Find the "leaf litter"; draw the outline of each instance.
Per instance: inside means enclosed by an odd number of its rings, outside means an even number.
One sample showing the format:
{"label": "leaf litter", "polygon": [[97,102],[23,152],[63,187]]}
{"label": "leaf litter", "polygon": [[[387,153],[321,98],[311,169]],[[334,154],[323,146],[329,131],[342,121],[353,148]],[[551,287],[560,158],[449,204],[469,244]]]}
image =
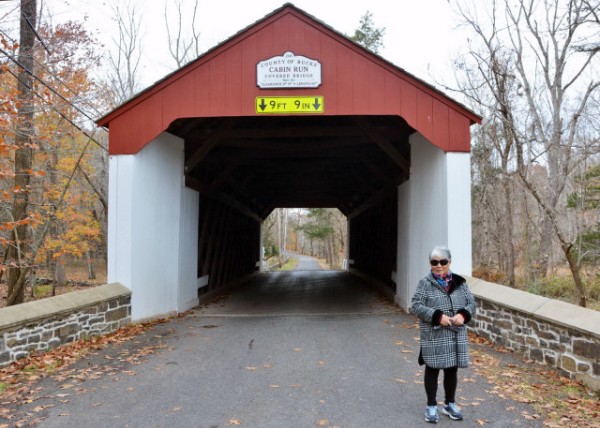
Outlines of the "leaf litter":
{"label": "leaf litter", "polygon": [[[583,426],[600,428],[600,396],[593,393],[580,383],[562,376],[557,372],[528,360],[520,364],[503,363],[493,356],[485,352],[485,348],[476,345],[484,345],[502,353],[512,352],[470,333],[472,345],[471,355],[475,372],[489,381],[490,388],[487,392],[498,397],[531,405],[536,412],[522,412],[521,416],[527,420],[541,420],[544,425],[550,427],[560,427]],[[122,371],[117,368],[96,365],[83,369],[67,369],[70,365],[90,354],[101,350],[110,345],[117,345],[134,340],[141,334],[155,325],[167,322],[166,318],[143,324],[132,324],[107,335],[83,339],[54,349],[45,353],[35,353],[0,370],[0,428],[11,426],[33,426],[43,421],[43,417],[34,417],[54,405],[44,404],[33,407],[34,412],[23,415],[15,410],[17,406],[32,403],[43,398],[56,398],[59,402],[67,403],[70,394],[58,394],[44,397],[42,387],[36,387],[36,383],[48,377],[62,383],[61,390],[87,392],[86,388],[76,388],[76,383],[105,376],[116,376],[119,372],[134,376],[134,370]],[[141,347],[134,352],[123,351],[117,361],[134,365],[141,364],[141,358],[168,347],[159,341],[156,345]],[[475,423],[481,427],[491,422],[479,418]],[[230,425],[236,425],[241,421],[231,418]],[[103,357],[108,362],[116,358],[107,355]],[[463,378],[463,382],[474,382],[473,378]],[[415,328],[415,325],[403,325],[402,328]],[[515,411],[514,406],[508,406],[506,411]],[[219,325],[207,325],[203,328],[215,328]],[[300,352],[302,348],[294,348],[294,352]],[[269,385],[279,389],[280,385]],[[59,416],[70,416],[67,412]],[[300,384],[289,385],[298,388]],[[396,379],[398,383],[403,383],[401,379]],[[270,368],[269,364],[262,368]]]}
{"label": "leaf litter", "polygon": [[[20,406],[45,399],[55,399],[61,403],[68,403],[69,393],[62,393],[46,396],[42,387],[36,384],[46,378],[52,379],[59,384],[58,389],[67,392],[85,393],[91,390],[78,387],[79,383],[92,379],[98,379],[103,376],[114,376],[119,373],[135,377],[135,371],[97,365],[79,369],[68,369],[72,364],[89,355],[100,351],[108,346],[118,346],[126,342],[141,343],[134,340],[141,334],[154,326],[169,321],[163,318],[142,324],[131,324],[107,335],[90,337],[60,346],[50,351],[33,353],[28,357],[20,359],[8,366],[0,369],[0,428],[9,427],[33,426],[42,422],[44,418],[36,416],[55,405],[50,403],[35,406],[29,414],[18,410]],[[159,341],[154,345],[140,347],[134,351],[124,350],[116,361],[133,365],[140,364],[143,357],[154,353],[165,346]],[[116,359],[107,355],[103,357],[108,363]],[[58,416],[69,416],[69,413],[62,413]]]}
{"label": "leaf litter", "polygon": [[[487,392],[500,398],[507,399],[531,405],[535,412],[522,412],[521,416],[527,420],[541,420],[544,426],[553,427],[564,427],[583,426],[600,428],[600,394],[594,393],[582,383],[570,379],[545,365],[538,364],[480,337],[470,333],[470,339],[472,344],[471,355],[475,372],[487,379],[491,387]],[[497,358],[485,352],[485,348],[476,345],[484,345],[501,353],[510,353],[516,358],[521,358],[525,360],[521,364],[503,363]],[[476,420],[477,425],[484,425],[490,422],[484,420]],[[470,382],[474,380],[466,378],[462,381]],[[508,409],[515,409],[509,405]]]}

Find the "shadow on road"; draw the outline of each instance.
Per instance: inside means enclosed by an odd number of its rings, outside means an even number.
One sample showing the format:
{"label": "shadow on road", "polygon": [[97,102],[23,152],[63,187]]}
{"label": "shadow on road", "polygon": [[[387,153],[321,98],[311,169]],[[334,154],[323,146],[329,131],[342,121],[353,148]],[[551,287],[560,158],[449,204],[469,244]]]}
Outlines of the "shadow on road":
{"label": "shadow on road", "polygon": [[304,270],[264,273],[258,275],[235,290],[219,298],[217,304],[213,303],[199,308],[202,315],[234,315],[238,316],[281,315],[366,314],[396,312],[401,310],[362,279],[346,271]]}

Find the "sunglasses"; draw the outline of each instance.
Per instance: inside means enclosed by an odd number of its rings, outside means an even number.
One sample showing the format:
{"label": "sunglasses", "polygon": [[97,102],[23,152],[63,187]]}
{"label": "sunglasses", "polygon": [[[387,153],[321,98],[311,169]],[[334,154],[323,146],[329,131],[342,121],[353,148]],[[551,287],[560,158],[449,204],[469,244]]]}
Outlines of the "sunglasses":
{"label": "sunglasses", "polygon": [[442,266],[446,266],[449,262],[449,260],[445,259],[439,260],[435,260],[433,259],[429,261],[432,266],[436,266],[439,264]]}

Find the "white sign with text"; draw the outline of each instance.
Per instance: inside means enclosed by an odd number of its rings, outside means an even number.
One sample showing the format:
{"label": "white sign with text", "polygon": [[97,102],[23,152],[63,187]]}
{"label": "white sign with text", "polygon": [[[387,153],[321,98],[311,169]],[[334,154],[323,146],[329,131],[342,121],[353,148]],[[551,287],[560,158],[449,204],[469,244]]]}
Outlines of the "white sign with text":
{"label": "white sign with text", "polygon": [[277,56],[261,61],[257,65],[257,86],[264,89],[281,88],[318,88],[321,84],[321,64],[319,61],[302,56],[297,56],[290,52],[286,52],[281,56]]}

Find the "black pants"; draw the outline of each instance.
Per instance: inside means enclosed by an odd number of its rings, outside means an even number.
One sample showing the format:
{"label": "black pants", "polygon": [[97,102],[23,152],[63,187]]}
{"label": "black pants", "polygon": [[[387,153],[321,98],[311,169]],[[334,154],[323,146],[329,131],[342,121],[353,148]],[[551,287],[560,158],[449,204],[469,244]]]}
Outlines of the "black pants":
{"label": "black pants", "polygon": [[[427,405],[430,406],[437,405],[437,397],[436,399],[438,384],[438,378],[440,369],[436,369],[425,366],[424,384],[427,396]],[[444,375],[443,383],[445,392],[445,403],[455,402],[455,394],[457,386],[457,373],[458,367],[453,367],[451,368],[443,369]]]}

